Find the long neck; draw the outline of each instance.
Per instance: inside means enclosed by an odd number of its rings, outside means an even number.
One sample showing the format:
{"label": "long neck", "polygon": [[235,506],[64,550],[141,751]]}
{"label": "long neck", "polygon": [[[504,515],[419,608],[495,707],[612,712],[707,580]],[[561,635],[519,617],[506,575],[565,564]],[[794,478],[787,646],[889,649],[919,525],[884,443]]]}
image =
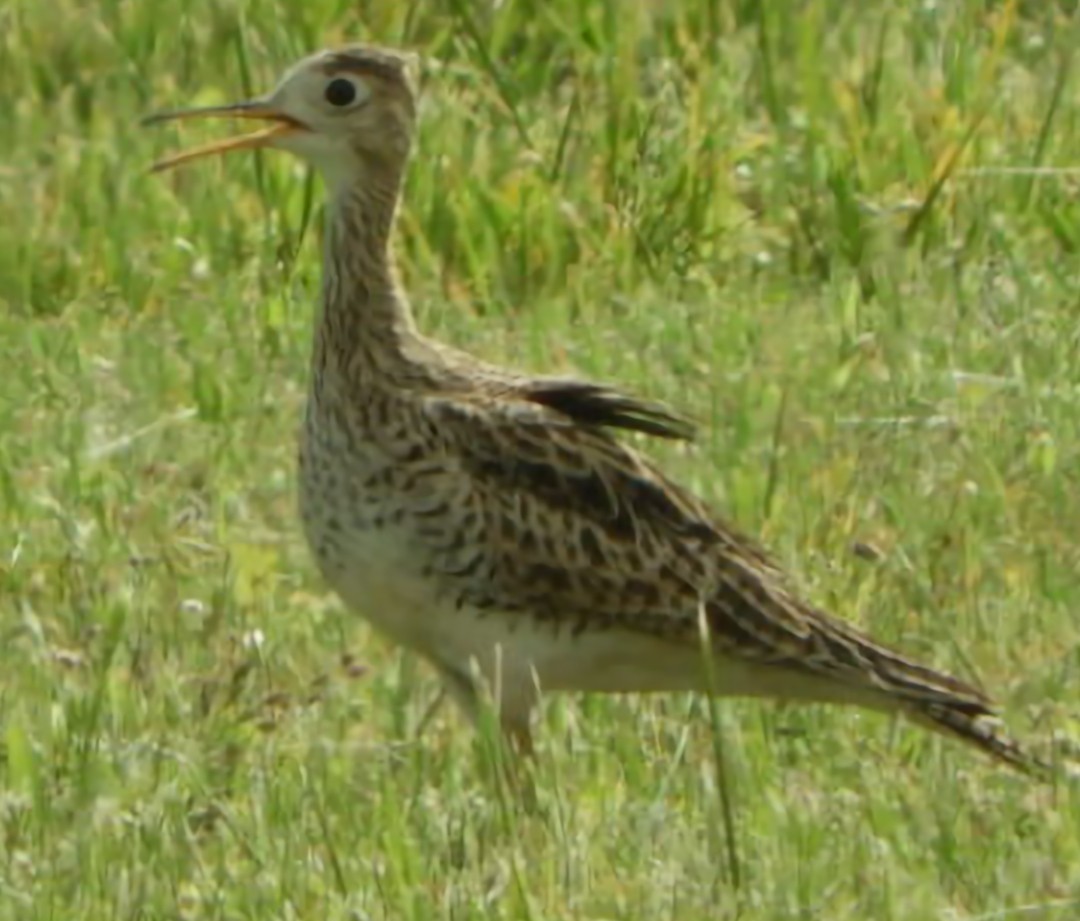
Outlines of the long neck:
{"label": "long neck", "polygon": [[392,371],[394,366],[405,361],[411,345],[419,337],[407,301],[396,282],[390,242],[402,179],[400,168],[339,183],[331,191],[324,245],[322,313],[316,332],[314,359],[317,373],[334,371],[354,378]]}

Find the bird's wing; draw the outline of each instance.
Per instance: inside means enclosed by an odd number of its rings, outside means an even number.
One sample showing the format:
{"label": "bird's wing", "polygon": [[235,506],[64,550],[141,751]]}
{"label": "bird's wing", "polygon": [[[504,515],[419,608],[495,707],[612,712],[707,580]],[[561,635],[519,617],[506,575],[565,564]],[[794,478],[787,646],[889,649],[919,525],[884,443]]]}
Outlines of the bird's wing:
{"label": "bird's wing", "polygon": [[588,428],[617,428],[675,440],[692,440],[696,430],[695,423],[664,405],[626,393],[615,387],[566,376],[530,376],[513,372],[503,367],[479,361],[474,356],[441,343],[426,342],[425,346],[433,352],[429,361],[442,367],[444,385],[451,380],[477,396],[484,394],[494,401],[511,405],[515,402],[533,403],[554,410],[564,421],[571,420]]}
{"label": "bird's wing", "polygon": [[714,652],[760,666],[760,686],[741,686],[741,693],[763,693],[901,709],[931,728],[955,735],[1013,765],[1029,771],[1040,765],[1003,733],[990,702],[976,687],[879,644],[851,626],[798,599],[786,586],[782,573],[753,542],[719,522],[702,502],[664,477],[652,464],[596,426],[576,422],[574,416],[534,401],[444,394],[424,396],[418,405],[426,428],[437,435],[444,466],[451,467],[464,530],[445,540],[444,565],[432,565],[450,584],[459,604],[512,616],[515,612],[575,631],[613,628],[650,634],[667,642],[700,644],[703,624]]}
{"label": "bird's wing", "polygon": [[670,439],[691,440],[695,433],[695,425],[688,419],[675,413],[662,404],[641,399],[607,386],[569,378],[551,378],[531,378],[518,386],[517,395],[522,399],[547,407],[584,426],[593,427],[619,428]]}
{"label": "bird's wing", "polygon": [[[753,541],[718,522],[701,501],[666,478],[655,466],[605,432],[596,421],[603,405],[618,405],[614,398],[599,397],[585,424],[570,410],[571,397],[555,400],[556,406],[525,398],[494,400],[475,395],[424,396],[421,409],[447,454],[466,479],[473,533],[466,543],[477,551],[462,577],[462,601],[476,607],[522,612],[579,630],[616,625],[689,640],[699,635],[699,611],[705,603],[718,643],[737,645],[752,657],[779,658],[790,643],[805,643],[808,628],[799,609],[789,600],[780,571]],[[582,386],[583,404],[588,406],[592,392]]]}
{"label": "bird's wing", "polygon": [[656,467],[600,429],[579,424],[558,411],[524,400],[441,394],[423,397],[420,409],[464,483],[458,499],[467,506],[468,538],[454,544],[471,548],[467,559],[457,553],[443,574],[454,579],[460,603],[482,609],[523,614],[577,631],[610,627],[646,632],[679,642],[699,642],[703,618],[714,649],[734,657],[792,669],[909,700],[930,701],[959,695],[980,708],[986,698],[967,684],[919,664],[875,642],[851,626],[796,598],[780,570],[753,541],[720,522],[700,500],[665,477]]}

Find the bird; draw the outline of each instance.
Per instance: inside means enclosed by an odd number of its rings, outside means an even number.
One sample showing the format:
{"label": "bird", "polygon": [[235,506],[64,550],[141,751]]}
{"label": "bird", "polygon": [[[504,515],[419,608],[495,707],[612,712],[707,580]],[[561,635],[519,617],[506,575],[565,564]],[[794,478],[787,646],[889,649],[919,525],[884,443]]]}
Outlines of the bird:
{"label": "bird", "polygon": [[426,336],[419,329],[394,265],[393,232],[418,123],[417,58],[412,53],[370,44],[352,44],[311,54],[292,66],[270,93],[235,104],[158,112],[143,120],[148,125],[203,117],[258,121],[260,130],[171,155],[150,167],[157,173],[214,154],[249,149],[278,149],[306,160],[322,177],[327,193],[321,290],[298,454],[299,519],[318,570],[346,607],[365,617],[378,633],[430,663],[450,696],[474,723],[490,711],[514,753],[533,754],[533,719],[543,694],[563,692],[630,693],[688,692],[846,705],[907,716],[915,723],[971,744],[996,760],[1029,773],[1043,763],[1009,735],[988,696],[972,683],[915,660],[805,599],[768,551],[663,472],[637,445],[647,437],[689,441],[697,426],[677,411],[614,386],[565,375],[535,375],[496,366]]}

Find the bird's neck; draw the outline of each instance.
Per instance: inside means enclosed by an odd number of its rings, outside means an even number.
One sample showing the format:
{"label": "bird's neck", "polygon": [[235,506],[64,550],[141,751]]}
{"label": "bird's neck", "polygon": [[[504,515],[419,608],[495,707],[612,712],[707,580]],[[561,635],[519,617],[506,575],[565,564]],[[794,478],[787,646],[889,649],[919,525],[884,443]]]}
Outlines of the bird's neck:
{"label": "bird's neck", "polygon": [[406,360],[418,335],[406,297],[397,282],[391,249],[391,238],[402,179],[400,171],[340,184],[332,192],[327,212],[321,316],[315,339],[315,369],[355,378],[390,373]]}

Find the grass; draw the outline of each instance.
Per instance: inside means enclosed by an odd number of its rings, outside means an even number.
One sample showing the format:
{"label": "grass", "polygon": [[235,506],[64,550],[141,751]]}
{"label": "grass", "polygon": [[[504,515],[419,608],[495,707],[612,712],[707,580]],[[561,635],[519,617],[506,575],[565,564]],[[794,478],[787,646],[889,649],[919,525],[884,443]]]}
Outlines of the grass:
{"label": "grass", "polygon": [[[1001,699],[1018,734],[1037,741],[1076,734],[1080,719],[1080,313],[1080,212],[1076,192],[1080,131],[1073,3],[656,2],[544,0],[347,3],[336,0],[179,0],[174,4],[6,0],[0,17],[0,607],[0,919],[478,918],[1067,919],[1080,907],[1080,796],[1066,785],[1032,785],[958,746],[874,715],[736,701],[596,699],[553,701],[545,715],[535,815],[508,806],[488,780],[486,750],[447,709],[416,737],[436,684],[421,666],[382,644],[328,595],[303,549],[293,508],[293,443],[318,288],[318,189],[285,157],[240,155],[161,178],[144,173],[154,156],[222,128],[144,132],[136,119],[154,108],[229,99],[268,86],[301,53],[351,38],[409,45],[425,54],[423,127],[399,234],[403,271],[424,328],[490,359],[610,380],[693,412],[704,426],[694,450],[649,445],[668,468],[770,544],[816,600],[929,660],[980,680]],[[726,756],[741,884],[731,881],[714,755],[714,716]]]}

